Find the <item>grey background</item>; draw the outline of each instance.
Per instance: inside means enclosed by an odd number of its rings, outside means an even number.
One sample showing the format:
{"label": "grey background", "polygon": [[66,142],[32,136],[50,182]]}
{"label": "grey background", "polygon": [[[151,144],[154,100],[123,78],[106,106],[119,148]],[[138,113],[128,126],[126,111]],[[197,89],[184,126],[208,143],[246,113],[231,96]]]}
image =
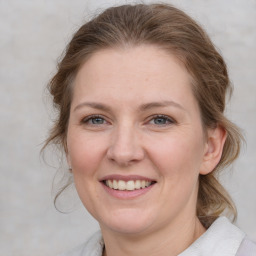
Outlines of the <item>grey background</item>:
{"label": "grey background", "polygon": [[[75,30],[98,8],[104,8],[110,5],[130,1],[56,0],[33,0],[2,0],[0,4],[0,82],[0,100],[1,104],[0,113],[1,120],[0,125],[1,130],[0,141],[0,168],[1,172],[0,185],[0,255],[23,256],[55,255],[82,242],[99,227],[96,223],[83,208],[76,197],[75,192],[68,194],[65,200],[65,207],[71,209],[75,204],[75,210],[69,214],[62,214],[56,211],[52,202],[51,187],[57,166],[61,160],[52,152],[47,153],[48,166],[40,157],[40,150],[53,116],[50,101],[46,96],[45,87],[47,82],[54,73],[56,61]],[[256,0],[176,0],[168,2],[180,7],[186,11],[204,25],[214,42],[226,59],[235,89],[234,94],[227,111],[228,116],[243,129],[247,139],[247,146],[243,151],[241,157],[227,174],[222,175],[221,179],[228,189],[237,204],[239,215],[237,223],[252,239],[256,241],[256,132],[256,72],[255,68],[256,60]]]}

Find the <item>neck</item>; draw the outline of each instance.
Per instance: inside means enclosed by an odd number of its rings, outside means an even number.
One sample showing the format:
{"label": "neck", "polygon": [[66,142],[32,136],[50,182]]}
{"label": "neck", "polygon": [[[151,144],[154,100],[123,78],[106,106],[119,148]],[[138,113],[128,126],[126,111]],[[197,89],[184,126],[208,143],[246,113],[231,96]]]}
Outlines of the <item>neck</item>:
{"label": "neck", "polygon": [[194,217],[190,219],[185,219],[180,222],[172,224],[171,223],[160,229],[156,232],[143,232],[143,234],[139,234],[133,235],[116,233],[112,231],[102,229],[103,236],[105,244],[104,256],[133,256],[138,255],[157,256],[161,255],[162,256],[175,256],[179,254],[192,244],[195,240],[201,236],[205,231],[205,229],[200,222],[197,217]]}

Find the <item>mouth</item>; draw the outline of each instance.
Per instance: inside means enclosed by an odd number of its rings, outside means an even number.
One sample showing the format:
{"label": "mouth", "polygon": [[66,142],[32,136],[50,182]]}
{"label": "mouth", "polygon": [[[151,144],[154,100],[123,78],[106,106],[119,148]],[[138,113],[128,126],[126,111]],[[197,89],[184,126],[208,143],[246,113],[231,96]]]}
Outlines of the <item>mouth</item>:
{"label": "mouth", "polygon": [[151,186],[157,182],[155,181],[145,180],[141,179],[127,180],[127,181],[120,179],[107,179],[102,181],[104,185],[110,188],[110,189],[122,191],[133,191],[137,190],[144,189]]}
{"label": "mouth", "polygon": [[132,200],[140,197],[144,195],[144,194],[148,194],[153,188],[157,181],[149,178],[138,175],[119,175],[113,174],[115,175],[110,175],[103,177],[99,180],[103,186],[103,187],[107,193],[109,195],[115,198],[123,200]]}

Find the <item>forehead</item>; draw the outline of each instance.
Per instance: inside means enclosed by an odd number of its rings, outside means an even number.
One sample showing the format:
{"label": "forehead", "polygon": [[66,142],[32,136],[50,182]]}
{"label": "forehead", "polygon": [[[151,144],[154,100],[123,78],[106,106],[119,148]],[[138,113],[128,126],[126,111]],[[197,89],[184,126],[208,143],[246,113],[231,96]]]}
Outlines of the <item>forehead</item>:
{"label": "forehead", "polygon": [[173,54],[159,47],[152,45],[140,45],[142,46],[100,50],[92,55],[81,67],[75,79],[74,87],[74,96],[73,100],[78,100],[82,97],[86,99],[88,97],[94,97],[107,100],[112,97],[125,102],[130,97],[135,98],[140,101],[158,101],[160,98],[164,100],[172,100],[173,96],[176,100],[180,100],[185,97],[192,97],[191,78],[182,62]]}
{"label": "forehead", "polygon": [[[179,66],[179,69],[183,69],[183,72],[189,75],[182,61],[178,58],[173,50],[162,47],[156,45],[144,44],[144,45],[120,47],[112,48],[107,48],[98,50],[90,55],[83,64],[78,73],[85,72],[85,69],[87,69],[89,73],[91,68],[96,69],[96,68],[100,69],[103,67],[116,68],[112,70],[116,73],[122,69],[125,69],[133,71],[134,68],[138,74],[140,71],[144,73],[149,73],[153,71],[153,73],[163,70],[163,67],[169,68],[172,64],[172,69]],[[102,75],[103,74],[105,69],[101,70]],[[172,71],[170,68],[168,72]],[[111,70],[107,70],[108,72]]]}

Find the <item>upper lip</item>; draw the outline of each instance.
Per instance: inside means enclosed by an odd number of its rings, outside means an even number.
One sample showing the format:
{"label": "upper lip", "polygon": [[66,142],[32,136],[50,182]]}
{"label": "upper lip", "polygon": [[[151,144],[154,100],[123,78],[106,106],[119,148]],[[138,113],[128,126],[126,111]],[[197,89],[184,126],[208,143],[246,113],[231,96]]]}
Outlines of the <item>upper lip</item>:
{"label": "upper lip", "polygon": [[155,181],[155,180],[148,177],[146,177],[138,175],[123,175],[111,174],[113,175],[108,175],[101,178],[100,181],[111,180],[121,180],[125,181],[134,180],[139,180],[152,181],[150,182]]}

